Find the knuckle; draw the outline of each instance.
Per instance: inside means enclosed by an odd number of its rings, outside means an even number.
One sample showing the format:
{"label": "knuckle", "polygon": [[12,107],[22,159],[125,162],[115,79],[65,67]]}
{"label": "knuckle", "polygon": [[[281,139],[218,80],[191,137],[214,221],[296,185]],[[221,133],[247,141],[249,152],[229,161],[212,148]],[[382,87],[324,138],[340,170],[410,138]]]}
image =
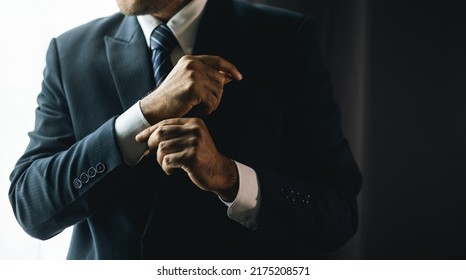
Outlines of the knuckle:
{"label": "knuckle", "polygon": [[211,100],[211,107],[212,109],[216,109],[219,103],[218,100],[217,96],[213,96],[213,98]]}
{"label": "knuckle", "polygon": [[165,135],[166,131],[166,129],[164,128],[159,128],[156,132],[156,136],[159,138],[161,138]]}
{"label": "knuckle", "polygon": [[197,79],[198,73],[196,71],[189,69],[191,70],[188,70],[186,74],[188,78],[191,82],[192,84],[193,82],[193,81]]}
{"label": "knuckle", "polygon": [[167,165],[170,165],[172,162],[172,158],[169,156],[165,156],[163,159],[163,163]]}
{"label": "knuckle", "polygon": [[184,60],[184,64],[186,68],[186,69],[190,69],[191,70],[195,68],[197,62],[194,60],[190,58],[188,58]]}
{"label": "knuckle", "polygon": [[200,118],[192,118],[192,122],[194,126],[193,128],[196,130],[198,130],[201,128],[199,127],[203,125],[203,120]]}
{"label": "knuckle", "polygon": [[193,86],[194,82],[191,80],[189,80],[185,82],[183,87],[183,91],[186,92],[192,91],[194,84]]}
{"label": "knuckle", "polygon": [[204,125],[204,121],[202,119],[198,118],[191,118],[189,121],[187,128],[188,128],[189,132],[193,137],[198,138],[201,136]]}
{"label": "knuckle", "polygon": [[200,127],[199,126],[195,126],[194,128],[193,126],[192,133],[192,134],[197,138],[201,137],[202,133],[202,131]]}
{"label": "knuckle", "polygon": [[188,141],[188,144],[192,147],[197,147],[199,144],[199,139],[196,137],[190,137]]}
{"label": "knuckle", "polygon": [[182,63],[185,63],[193,58],[189,55],[185,55],[183,56],[178,60]]}
{"label": "knuckle", "polygon": [[162,152],[165,152],[167,148],[167,142],[165,141],[163,141],[159,143],[158,150]]}
{"label": "knuckle", "polygon": [[217,110],[219,106],[219,103],[217,102],[216,101],[212,107],[212,112],[211,113]]}
{"label": "knuckle", "polygon": [[208,103],[208,108],[207,108],[209,112],[209,114],[213,112],[217,108],[217,104],[218,104],[215,99],[216,98],[211,98]]}

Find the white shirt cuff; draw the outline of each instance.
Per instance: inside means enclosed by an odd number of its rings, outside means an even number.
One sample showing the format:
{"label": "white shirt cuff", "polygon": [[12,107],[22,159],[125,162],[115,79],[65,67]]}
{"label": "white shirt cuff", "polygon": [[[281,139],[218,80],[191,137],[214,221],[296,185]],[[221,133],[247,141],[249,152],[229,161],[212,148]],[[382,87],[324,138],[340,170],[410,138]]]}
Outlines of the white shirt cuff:
{"label": "white shirt cuff", "polygon": [[140,132],[149,127],[150,127],[150,123],[145,118],[140,108],[140,102],[137,102],[116,119],[115,124],[115,128],[117,140],[123,158],[126,163],[131,166],[135,166],[145,155],[148,151],[147,142],[139,143],[135,141],[135,136]]}
{"label": "white shirt cuff", "polygon": [[234,201],[230,203],[222,201],[228,206],[227,215],[233,220],[252,230],[257,229],[258,225],[257,218],[261,201],[259,185],[255,171],[251,168],[235,161],[238,170],[239,182],[239,187],[237,195]]}

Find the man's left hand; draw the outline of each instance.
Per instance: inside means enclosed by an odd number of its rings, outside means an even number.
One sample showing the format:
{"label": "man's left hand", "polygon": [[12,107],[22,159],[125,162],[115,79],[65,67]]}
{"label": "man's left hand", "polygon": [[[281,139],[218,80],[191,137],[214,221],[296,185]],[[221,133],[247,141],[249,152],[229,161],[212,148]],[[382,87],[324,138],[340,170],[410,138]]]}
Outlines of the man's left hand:
{"label": "man's left hand", "polygon": [[171,175],[175,169],[180,168],[184,170],[188,175],[193,183],[203,190],[214,192],[224,201],[230,202],[235,199],[238,189],[238,171],[234,162],[218,152],[207,128],[202,119],[194,118],[176,118],[174,119],[166,119],[144,130],[136,136],[136,142],[142,142],[147,141],[149,151],[157,151],[157,161],[167,175]]}

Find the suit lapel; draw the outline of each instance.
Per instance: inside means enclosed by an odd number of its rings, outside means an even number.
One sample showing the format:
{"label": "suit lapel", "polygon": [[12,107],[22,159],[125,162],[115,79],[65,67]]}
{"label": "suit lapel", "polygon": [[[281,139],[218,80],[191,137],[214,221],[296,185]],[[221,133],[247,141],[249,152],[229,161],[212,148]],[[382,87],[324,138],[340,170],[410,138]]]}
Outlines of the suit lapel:
{"label": "suit lapel", "polygon": [[106,52],[115,85],[117,89],[120,100],[124,110],[128,109],[137,101],[149,93],[155,86],[151,73],[153,71],[150,62],[147,45],[142,32],[135,16],[125,17],[118,31],[114,37],[108,36],[105,37]]}

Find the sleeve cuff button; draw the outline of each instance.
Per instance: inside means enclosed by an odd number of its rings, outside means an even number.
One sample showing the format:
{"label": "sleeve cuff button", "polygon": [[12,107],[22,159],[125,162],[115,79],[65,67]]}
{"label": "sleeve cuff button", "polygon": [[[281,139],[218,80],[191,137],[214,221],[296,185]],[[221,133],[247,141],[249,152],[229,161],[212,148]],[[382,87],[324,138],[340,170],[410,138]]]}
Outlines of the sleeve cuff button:
{"label": "sleeve cuff button", "polygon": [[80,189],[82,187],[82,183],[81,180],[80,180],[76,178],[73,182],[73,184],[76,189]]}
{"label": "sleeve cuff button", "polygon": [[85,183],[89,182],[89,176],[87,174],[83,173],[80,175],[80,179],[82,183],[87,184]]}
{"label": "sleeve cuff button", "polygon": [[97,170],[93,167],[91,167],[88,171],[88,176],[91,178],[95,177],[97,173]]}
{"label": "sleeve cuff button", "polygon": [[98,163],[96,166],[96,171],[99,173],[103,173],[105,170],[105,165],[102,163]]}

